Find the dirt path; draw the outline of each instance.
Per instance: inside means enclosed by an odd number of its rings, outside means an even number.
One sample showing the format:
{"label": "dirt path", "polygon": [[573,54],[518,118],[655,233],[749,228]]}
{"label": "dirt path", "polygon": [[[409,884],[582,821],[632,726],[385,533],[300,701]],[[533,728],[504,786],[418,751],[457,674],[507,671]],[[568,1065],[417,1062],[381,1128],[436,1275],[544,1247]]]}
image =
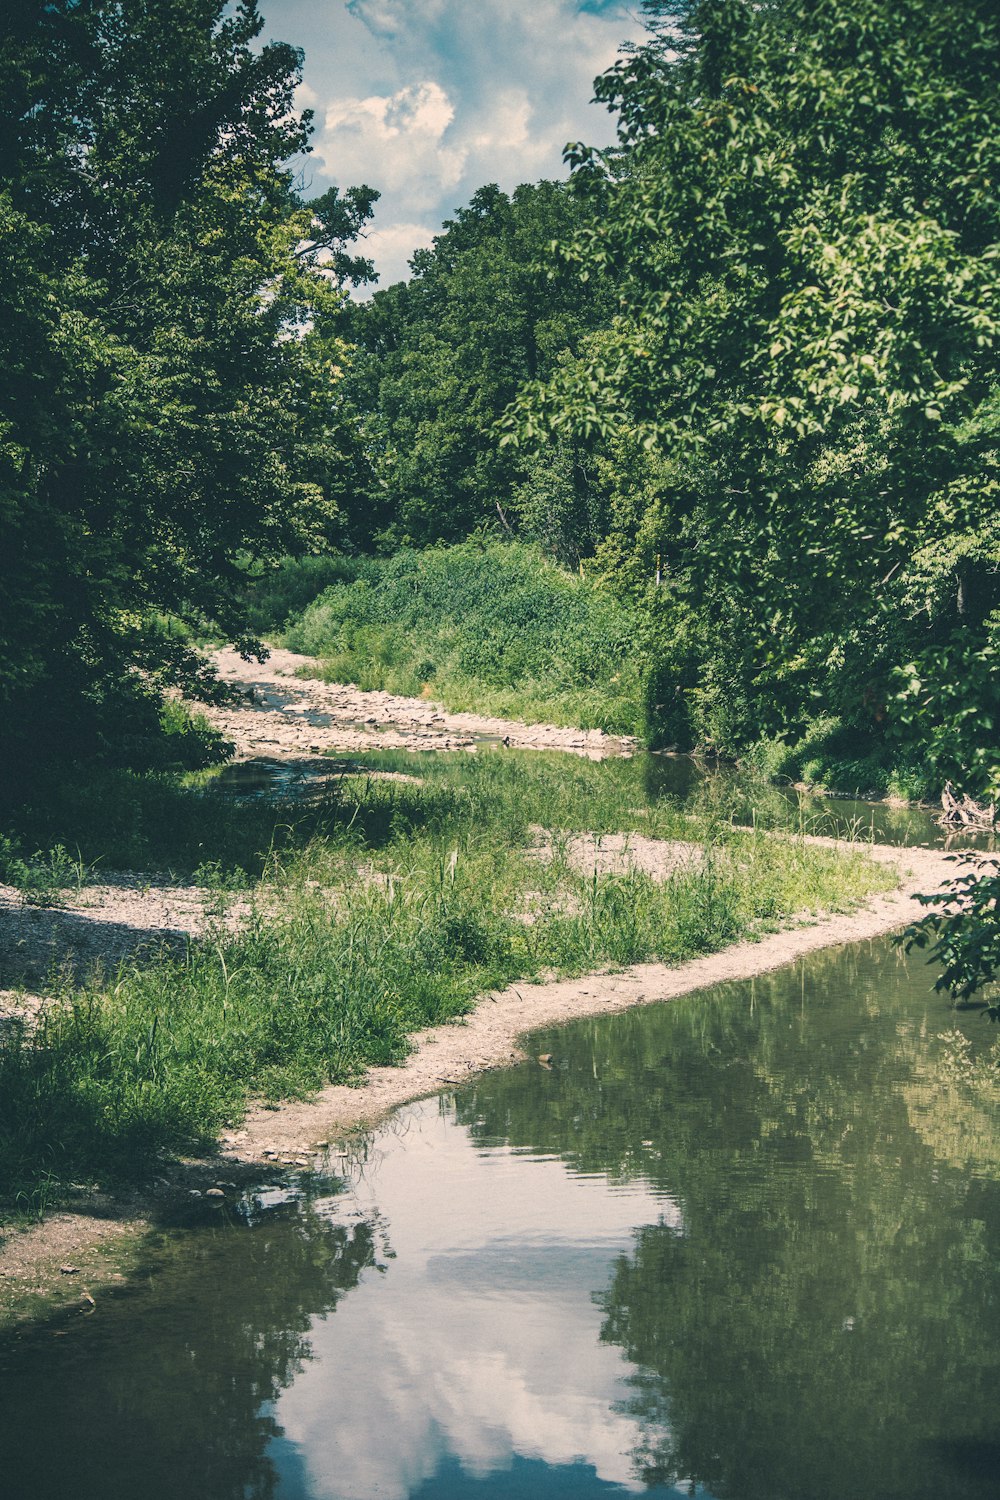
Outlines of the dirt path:
{"label": "dirt path", "polygon": [[322,682],[317,676],[298,677],[297,672],[316,673],[318,666],[316,659],[275,648],[265,664],[248,663],[230,648],[215,653],[214,660],[221,678],[254,693],[252,702],[243,707],[199,709],[236,745],[237,758],[301,758],[330,751],[356,751],[383,749],[434,750],[472,750],[478,740],[507,741],[512,747],[568,751],[594,759],[633,752],[638,746],[634,739],[610,736],[599,730],[588,731],[543,724],[530,724],[471,713],[451,713],[435,702]]}

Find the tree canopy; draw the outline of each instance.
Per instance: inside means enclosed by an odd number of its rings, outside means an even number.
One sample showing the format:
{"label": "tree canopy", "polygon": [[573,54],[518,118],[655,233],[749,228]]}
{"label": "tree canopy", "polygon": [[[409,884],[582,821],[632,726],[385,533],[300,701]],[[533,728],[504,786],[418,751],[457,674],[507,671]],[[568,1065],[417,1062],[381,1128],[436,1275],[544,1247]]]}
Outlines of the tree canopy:
{"label": "tree canopy", "polygon": [[948,779],[977,798],[1000,786],[1000,379],[1000,16],[989,0],[645,0],[647,35],[596,82],[596,95],[619,120],[613,148],[570,147],[570,182],[481,188],[412,259],[410,279],[352,303],[345,294],[375,276],[357,246],[379,194],[364,184],[304,199],[289,165],[308,149],[309,119],[292,108],[300,54],[263,38],[253,0],[24,0],[0,31],[0,256],[0,507],[8,562],[0,619],[0,703],[23,719],[184,665],[155,622],[158,613],[210,619],[246,647],[248,582],[284,553],[328,549],[383,553],[491,532],[529,539],[640,607],[637,648],[654,739],[755,757],[769,769],[910,795],[934,792]]}
{"label": "tree canopy", "polygon": [[499,445],[496,424],[525,381],[551,374],[562,357],[611,314],[607,292],[550,276],[550,243],[571,234],[581,223],[579,207],[562,184],[542,182],[518,187],[510,197],[493,184],[484,187],[444,225],[431,248],[414,253],[411,279],[376,293],[369,303],[352,306],[348,328],[356,346],[347,383],[371,465],[370,504],[358,530],[359,543],[388,549],[403,544],[459,540],[484,523],[531,531],[547,524],[536,517],[538,486],[568,518],[555,537],[556,549],[593,545],[601,531],[599,520],[588,513],[594,494],[586,446],[574,441],[554,457],[546,453],[526,459]]}
{"label": "tree canopy", "polygon": [[153,611],[210,615],[232,639],[245,644],[246,569],[327,534],[334,516],[342,437],[334,399],[339,373],[336,347],[308,336],[310,320],[341,305],[340,285],[371,273],[344,248],[370,214],[375,194],[365,187],[307,203],[296,190],[288,159],[307,148],[309,121],[292,108],[301,58],[289,45],[261,42],[255,0],[231,6],[216,0],[25,0],[6,14],[0,33],[0,346],[0,517],[4,538],[4,588],[0,606],[0,703],[8,742],[26,721],[55,748],[73,724],[76,753],[85,753],[88,735],[108,736],[96,706],[111,693],[136,693],[139,672],[162,670],[168,652],[149,624]]}
{"label": "tree canopy", "polygon": [[938,772],[982,786],[1000,777],[995,731],[1000,555],[996,352],[1000,282],[998,167],[1000,19],[993,4],[873,0],[702,0],[682,5],[647,4],[651,35],[597,82],[597,93],[619,116],[618,144],[609,151],[574,148],[574,194],[600,208],[560,250],[585,283],[611,279],[620,291],[619,310],[598,339],[522,395],[510,431],[523,443],[600,434],[651,454],[644,503],[623,507],[623,534],[609,538],[616,565],[640,544],[647,579],[658,556],[668,588],[666,637],[689,643],[672,668],[674,690],[684,698],[688,734],[736,750],[761,733],[795,733],[819,703],[864,735],[895,733],[904,747],[930,743]]}

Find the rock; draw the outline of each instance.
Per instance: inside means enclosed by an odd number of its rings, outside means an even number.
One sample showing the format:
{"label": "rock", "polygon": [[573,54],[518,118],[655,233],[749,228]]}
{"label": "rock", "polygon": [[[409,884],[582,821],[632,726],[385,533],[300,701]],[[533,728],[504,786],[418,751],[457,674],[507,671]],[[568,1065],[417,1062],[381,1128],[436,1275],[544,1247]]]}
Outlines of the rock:
{"label": "rock", "polygon": [[226,1193],[220,1188],[214,1187],[207,1190],[205,1194],[206,1198],[218,1200],[219,1199],[224,1199]]}
{"label": "rock", "polygon": [[68,1264],[60,1266],[60,1273],[64,1275],[73,1275],[78,1274],[79,1268],[73,1265]]}

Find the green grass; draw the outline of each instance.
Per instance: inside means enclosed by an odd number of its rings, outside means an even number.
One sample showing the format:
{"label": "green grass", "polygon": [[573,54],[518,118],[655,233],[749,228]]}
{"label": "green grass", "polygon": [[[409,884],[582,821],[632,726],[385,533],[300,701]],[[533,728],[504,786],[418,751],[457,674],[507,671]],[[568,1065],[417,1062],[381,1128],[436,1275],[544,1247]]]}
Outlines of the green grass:
{"label": "green grass", "polygon": [[[464,1014],[483,991],[509,982],[658,959],[674,963],[771,927],[804,910],[844,909],[890,882],[859,850],[845,857],[795,838],[736,830],[715,813],[696,821],[663,803],[646,807],[632,762],[591,763],[560,756],[530,757],[488,752],[473,756],[370,756],[322,807],[311,810],[227,803],[201,788],[118,780],[118,824],[108,831],[116,858],[139,849],[158,866],[181,854],[217,871],[216,894],[224,902],[229,869],[251,877],[252,918],[238,933],[219,928],[179,959],[170,956],[57,992],[37,1030],[7,1027],[0,1038],[0,1190],[8,1204],[76,1177],[112,1179],[147,1173],[159,1153],[203,1153],[255,1096],[273,1100],[304,1095],[330,1080],[354,1081],[368,1065],[401,1061],[415,1029]],[[705,849],[702,863],[659,884],[640,873],[589,878],[570,867],[562,835],[583,829],[696,839]],[[96,831],[79,792],[50,823],[94,854]],[[366,771],[390,768],[421,777],[420,783],[374,780]],[[532,852],[539,826],[549,832],[555,857],[545,862]],[[97,800],[108,811],[106,786]]]}
{"label": "green grass", "polygon": [[520,543],[469,543],[417,552],[405,549],[388,560],[358,560],[343,579],[326,588],[287,629],[284,639],[289,647],[322,658],[327,679],[403,694],[432,696],[450,708],[623,733],[642,733],[640,618],[599,586],[546,561],[537,549]]}

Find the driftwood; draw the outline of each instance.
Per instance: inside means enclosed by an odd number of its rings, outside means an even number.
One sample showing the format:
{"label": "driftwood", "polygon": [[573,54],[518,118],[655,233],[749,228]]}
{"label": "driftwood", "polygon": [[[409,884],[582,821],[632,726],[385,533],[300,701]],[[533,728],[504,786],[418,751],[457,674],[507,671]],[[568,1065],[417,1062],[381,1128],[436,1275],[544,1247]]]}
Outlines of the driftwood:
{"label": "driftwood", "polygon": [[942,812],[938,821],[950,827],[989,828],[996,826],[998,809],[996,802],[985,804],[976,803],[969,795],[956,793],[952,783],[946,782],[941,795]]}

